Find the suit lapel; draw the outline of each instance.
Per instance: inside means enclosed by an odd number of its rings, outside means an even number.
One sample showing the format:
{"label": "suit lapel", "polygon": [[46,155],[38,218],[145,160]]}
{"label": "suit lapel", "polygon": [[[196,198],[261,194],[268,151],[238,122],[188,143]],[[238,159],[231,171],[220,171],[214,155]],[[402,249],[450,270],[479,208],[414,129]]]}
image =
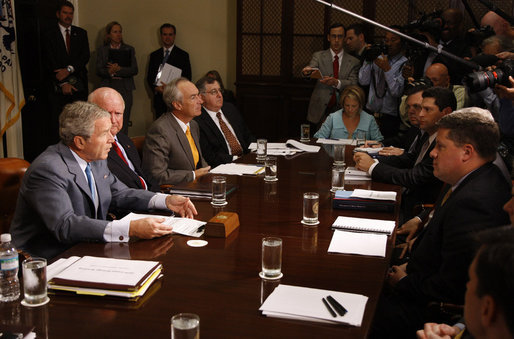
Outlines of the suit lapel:
{"label": "suit lapel", "polygon": [[[187,157],[190,164],[191,168],[195,169],[194,160],[190,145],[188,140],[184,132],[181,127],[176,120],[172,113],[168,113],[168,119],[173,129],[174,129],[178,139]],[[194,139],[196,140],[194,136],[192,131],[191,131]]]}
{"label": "suit lapel", "polygon": [[58,149],[61,154],[70,174],[74,175],[74,180],[76,184],[83,192],[89,199],[91,205],[93,205],[93,201],[90,189],[84,174],[83,172],[68,146],[61,143],[58,144]]}
{"label": "suit lapel", "polygon": [[[228,153],[228,148],[227,148],[225,139],[220,130],[211,117],[205,110],[202,106],[202,114],[200,117],[205,123],[210,130],[213,135],[217,138],[220,145],[223,145],[224,150]],[[224,113],[225,115],[225,110]]]}
{"label": "suit lapel", "polygon": [[346,76],[349,72],[350,71],[349,66],[350,68],[350,63],[348,62],[346,62],[348,58],[348,56],[346,52],[344,52],[343,55],[339,72],[339,78],[346,78]]}

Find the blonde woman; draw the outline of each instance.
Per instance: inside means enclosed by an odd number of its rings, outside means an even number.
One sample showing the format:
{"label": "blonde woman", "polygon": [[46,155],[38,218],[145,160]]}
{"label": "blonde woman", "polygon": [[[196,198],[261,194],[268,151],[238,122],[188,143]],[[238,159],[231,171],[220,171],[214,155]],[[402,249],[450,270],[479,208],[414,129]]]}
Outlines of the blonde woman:
{"label": "blonde woman", "polygon": [[359,86],[353,85],[345,88],[342,93],[340,99],[340,105],[344,108],[329,115],[319,130],[314,135],[315,138],[345,139],[352,139],[358,130],[366,132],[366,140],[372,140],[381,141],[384,139],[373,116],[363,111],[364,100],[365,96],[364,92]]}

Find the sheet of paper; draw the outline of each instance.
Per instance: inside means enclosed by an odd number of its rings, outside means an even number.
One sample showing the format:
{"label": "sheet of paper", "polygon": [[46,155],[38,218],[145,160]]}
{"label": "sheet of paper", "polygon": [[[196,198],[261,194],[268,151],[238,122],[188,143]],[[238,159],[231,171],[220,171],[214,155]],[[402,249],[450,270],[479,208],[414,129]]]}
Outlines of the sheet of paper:
{"label": "sheet of paper", "polygon": [[[362,295],[326,290],[280,284],[269,296],[259,309],[265,315],[286,317],[299,320],[326,321],[332,323],[340,323],[349,324],[355,326],[361,326],[363,316],[368,297]],[[330,295],[335,299],[349,311],[343,316],[332,317],[322,302],[322,298],[325,298]]]}
{"label": "sheet of paper", "polygon": [[395,201],[396,199],[397,193],[393,191],[377,191],[373,190],[355,189],[351,195],[352,198],[363,198],[367,199],[384,200],[388,200]]}
{"label": "sheet of paper", "polygon": [[364,152],[370,154],[377,154],[384,148],[382,147],[359,147],[354,149],[354,152]]}
{"label": "sheet of paper", "polygon": [[358,232],[351,232],[339,230],[335,230],[331,241],[328,250],[329,253],[333,253],[354,254],[372,256],[385,257],[386,251],[387,235],[383,234],[379,234]]}
{"label": "sheet of paper", "polygon": [[352,167],[347,167],[345,171],[345,182],[348,180],[371,180],[371,177],[367,172],[356,169],[358,168]]}
{"label": "sheet of paper", "polygon": [[372,232],[376,232],[388,234],[391,234],[394,229],[395,225],[395,221],[375,219],[361,218],[352,217],[338,216],[331,227],[352,230],[357,231]]}
{"label": "sheet of paper", "polygon": [[229,163],[225,164],[222,164],[216,167],[209,172],[215,174],[236,175],[257,175],[264,172],[264,166],[258,165],[243,164],[233,163]]}
{"label": "sheet of paper", "polygon": [[173,80],[182,76],[182,70],[179,68],[174,66],[167,63],[165,63],[162,69],[161,76],[159,82],[164,84],[168,84],[169,83]]}
{"label": "sheet of paper", "polygon": [[159,215],[143,214],[130,213],[120,220],[131,221],[149,217],[158,218],[165,218],[164,224],[173,225],[173,233],[191,236],[195,237],[199,237],[203,234],[204,230],[198,231],[200,227],[206,224],[206,222],[192,219],[176,217],[172,217]]}
{"label": "sheet of paper", "polygon": [[82,257],[74,256],[73,256],[66,259],[62,258],[47,266],[47,281],[51,280],[54,277],[70,266]]}
{"label": "sheet of paper", "polygon": [[[271,143],[267,143],[267,148],[268,152],[270,149],[288,149],[286,143],[273,143],[269,142]],[[249,145],[249,150],[254,151],[256,151],[257,147],[257,143],[253,142]]]}
{"label": "sheet of paper", "polygon": [[333,144],[350,145],[354,145],[356,144],[355,139],[334,139],[318,138],[317,141],[317,143],[326,144]]}
{"label": "sheet of paper", "polygon": [[319,151],[320,150],[320,146],[309,145],[292,139],[288,139],[290,140],[287,140],[286,145],[290,147],[293,147],[300,150],[311,153],[315,153]]}

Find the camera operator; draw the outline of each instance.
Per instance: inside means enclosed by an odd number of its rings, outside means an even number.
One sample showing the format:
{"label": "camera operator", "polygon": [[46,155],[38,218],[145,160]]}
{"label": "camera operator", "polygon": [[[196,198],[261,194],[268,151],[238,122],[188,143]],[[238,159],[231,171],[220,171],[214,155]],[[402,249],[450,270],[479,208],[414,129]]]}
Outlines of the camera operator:
{"label": "camera operator", "polygon": [[510,26],[509,22],[504,19],[494,12],[493,11],[489,11],[482,17],[481,22],[481,26],[489,26],[493,28],[496,35],[500,36],[504,36],[511,40],[514,40],[514,29]]}
{"label": "camera operator", "polygon": [[[371,60],[367,57],[359,71],[359,84],[365,86],[370,86],[367,104],[366,106],[369,111],[374,113],[379,123],[382,134],[386,137],[390,137],[396,135],[399,129],[400,121],[398,110],[399,99],[403,93],[405,80],[402,75],[401,70],[407,59],[402,52],[402,42],[401,37],[388,31],[386,32],[384,42],[387,49],[387,55],[383,53]],[[392,29],[399,30],[398,27],[393,26]],[[372,49],[371,47],[368,52]]]}

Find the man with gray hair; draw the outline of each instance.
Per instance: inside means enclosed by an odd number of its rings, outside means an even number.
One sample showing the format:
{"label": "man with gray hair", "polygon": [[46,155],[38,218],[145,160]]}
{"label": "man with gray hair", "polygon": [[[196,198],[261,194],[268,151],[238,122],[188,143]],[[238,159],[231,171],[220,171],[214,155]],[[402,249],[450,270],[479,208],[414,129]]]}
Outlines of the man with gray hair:
{"label": "man with gray hair", "polygon": [[178,78],[166,85],[163,92],[163,99],[170,110],[152,123],[147,133],[143,149],[143,172],[150,174],[150,180],[155,180],[161,185],[175,185],[189,182],[208,173],[210,167],[203,158],[200,143],[200,132],[197,122],[192,119],[201,114],[202,99],[196,86],[185,78]]}
{"label": "man with gray hair", "polygon": [[466,270],[472,260],[476,245],[473,237],[479,231],[507,224],[510,220],[502,207],[510,198],[510,187],[497,166],[493,165],[499,141],[499,130],[497,124],[481,112],[469,108],[464,111],[457,111],[441,118],[437,124],[438,129],[436,145],[429,155],[433,158],[434,175],[447,184],[436,204],[433,217],[414,242],[408,262],[400,266],[392,266],[388,279],[393,293],[384,293],[378,304],[370,338],[410,338],[428,320],[425,313],[427,305],[432,302],[441,303],[463,304],[467,277]]}
{"label": "man with gray hair", "polygon": [[36,256],[51,258],[75,244],[84,241],[126,242],[132,237],[148,239],[172,233],[172,226],[165,225],[162,218],[147,218],[130,221],[118,220],[106,221],[106,216],[109,206],[138,211],[153,209],[169,209],[187,217],[192,217],[197,212],[194,206],[186,197],[151,193],[144,190],[131,189],[121,182],[109,171],[106,160],[112,141],[110,114],[92,103],[78,102],[66,105],[59,118],[61,142],[49,147],[34,161],[25,174],[19,193],[15,214],[10,229],[16,247]]}

